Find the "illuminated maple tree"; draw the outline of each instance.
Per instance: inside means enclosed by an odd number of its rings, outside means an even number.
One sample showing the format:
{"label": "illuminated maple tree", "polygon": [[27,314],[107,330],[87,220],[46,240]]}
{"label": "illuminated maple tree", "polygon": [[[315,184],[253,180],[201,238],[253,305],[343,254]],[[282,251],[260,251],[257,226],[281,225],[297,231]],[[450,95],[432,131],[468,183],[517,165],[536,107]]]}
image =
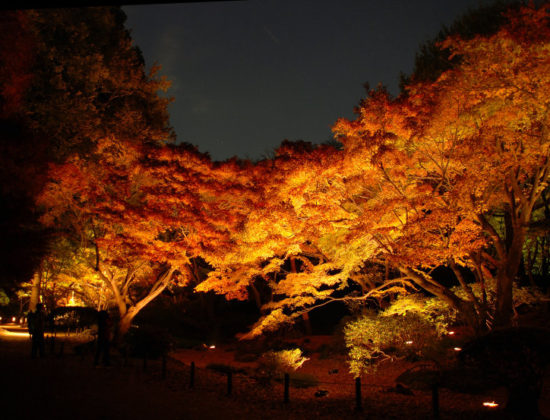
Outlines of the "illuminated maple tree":
{"label": "illuminated maple tree", "polygon": [[466,313],[465,303],[484,321],[486,308],[471,292],[466,302],[429,276],[429,270],[440,265],[450,266],[465,290],[470,290],[459,266],[469,267],[481,283],[489,276],[497,281],[496,323],[509,324],[512,314],[512,285],[519,266],[528,226],[533,220],[533,212],[547,186],[548,176],[548,93],[550,77],[548,14],[545,8],[536,9],[528,7],[509,17],[509,22],[497,33],[488,37],[478,36],[468,41],[450,37],[443,45],[460,57],[460,65],[442,74],[434,83],[420,83],[408,87],[408,97],[392,100],[381,92],[375,92],[360,106],[358,119],[354,121],[341,120],[335,128],[354,163],[359,158],[379,172],[374,178],[364,180],[365,203],[361,222],[355,230],[372,232],[379,246],[377,252],[386,256],[407,276],[417,284]]}
{"label": "illuminated maple tree", "polygon": [[105,304],[110,300],[109,291],[105,286],[99,275],[86,263],[85,249],[79,249],[79,244],[74,244],[64,235],[55,240],[51,240],[47,251],[31,281],[21,283],[18,295],[23,300],[31,302],[40,300],[44,303],[47,310],[51,310],[59,306],[65,306],[72,302],[100,309],[105,309]]}
{"label": "illuminated maple tree", "polygon": [[[362,269],[364,258],[361,241],[343,242],[347,227],[356,216],[352,205],[344,192],[348,190],[341,152],[330,146],[314,147],[310,144],[286,142],[277,150],[274,159],[261,162],[254,167],[258,188],[255,208],[251,208],[242,229],[232,233],[236,246],[226,252],[222,260],[217,262],[206,280],[196,288],[200,291],[213,290],[230,298],[245,299],[252,293],[255,297],[263,315],[245,337],[251,337],[276,328],[298,316],[304,316],[315,306],[342,299],[341,294],[353,284],[362,286],[364,298],[373,297],[395,284],[389,282],[383,285]],[[268,287],[267,298],[260,300],[256,286]]]}
{"label": "illuminated maple tree", "polygon": [[[50,173],[52,179],[39,198],[39,204],[44,207],[43,223],[49,226],[63,227],[81,242],[89,268],[93,269],[109,288],[120,315],[120,332],[124,333],[137,313],[166,287],[176,269],[175,262],[168,259],[172,256],[157,236],[161,229],[148,219],[143,206],[141,185],[147,181],[138,164],[139,153],[131,145],[104,139],[100,144],[93,157],[85,160],[75,156],[63,164],[52,167]],[[137,293],[141,286],[148,288],[142,293]]]}
{"label": "illuminated maple tree", "polygon": [[[174,136],[168,123],[167,104],[171,101],[157,93],[168,87],[167,81],[157,75],[158,67],[153,66],[150,72],[146,72],[143,57],[124,26],[125,15],[119,7],[81,8],[26,10],[2,13],[0,24],[4,35],[0,44],[0,78],[2,87],[0,91],[0,121],[3,133],[0,201],[2,201],[3,227],[2,255],[5,272],[3,279],[16,278],[18,282],[38,274],[40,262],[48,248],[48,237],[38,223],[34,202],[48,178],[48,162],[62,163],[75,153],[86,159],[100,140],[109,136],[135,143],[168,141]],[[37,294],[33,292],[30,307],[31,311],[37,303]]]}
{"label": "illuminated maple tree", "polygon": [[[121,332],[127,331],[134,316],[172,282],[201,282],[192,266],[199,260],[211,269],[205,281],[197,285],[196,291],[214,291],[234,300],[254,297],[263,314],[247,336],[257,335],[329,302],[374,299],[420,287],[463,314],[476,329],[495,323],[509,325],[513,311],[513,283],[525,251],[529,227],[544,222],[549,171],[550,41],[547,9],[528,6],[509,14],[498,31],[465,39],[450,36],[439,47],[450,50],[452,66],[435,80],[412,77],[405,93],[394,99],[382,88],[372,90],[358,108],[356,120],[339,119],[333,130],[343,148],[284,142],[272,158],[255,163],[235,159],[216,163],[189,145],[166,145],[170,135],[166,117],[166,101],[155,96],[163,81],[146,74],[126,35],[120,38],[116,51],[101,57],[70,43],[60,56],[75,48],[75,59],[46,70],[57,86],[74,86],[51,96],[55,106],[49,111],[44,101],[32,105],[36,125],[42,125],[49,131],[56,116],[64,112],[59,148],[74,144],[78,153],[61,152],[63,159],[48,172],[51,179],[38,199],[45,211],[42,221],[48,226],[62,228],[81,241],[83,258],[108,287],[121,317]],[[433,270],[446,266],[462,289],[458,291],[439,282]],[[52,35],[43,16],[30,14],[43,41]],[[483,285],[496,283],[495,308],[491,307]],[[131,68],[128,78],[116,79],[108,68]],[[55,22],[66,22],[67,14],[52,14]],[[104,19],[120,28],[116,13]],[[75,127],[67,123],[78,110]],[[49,92],[47,87],[36,85],[36,92]],[[477,281],[474,294],[468,273]],[[63,32],[78,32],[72,23]],[[84,69],[78,59],[90,65]]]}
{"label": "illuminated maple tree", "polygon": [[[441,46],[460,58],[456,67],[446,71],[435,81],[416,82],[407,87],[407,94],[393,99],[382,89],[372,90],[357,110],[358,116],[354,121],[340,120],[333,129],[344,146],[344,152],[285,144],[274,159],[261,165],[261,205],[252,209],[244,227],[235,237],[239,244],[211,274],[198,290],[215,290],[230,297],[244,298],[254,278],[262,277],[272,291],[271,301],[263,305],[264,315],[254,327],[250,335],[258,334],[316,306],[340,299],[351,300],[353,296],[338,297],[353,281],[362,287],[358,298],[363,300],[386,293],[420,287],[436,296],[458,311],[478,330],[494,323],[508,325],[513,311],[512,286],[524,247],[526,231],[547,185],[548,169],[548,16],[545,8],[526,7],[507,17],[507,23],[495,34],[468,39],[450,38]],[[490,307],[486,294],[475,295],[465,273],[472,272],[482,291],[486,282],[496,282],[496,308]],[[433,270],[442,266],[448,267],[461,287],[459,294],[438,281]],[[393,267],[392,276],[374,274],[371,267]],[[288,260],[300,260],[298,273],[289,269]]]}
{"label": "illuminated maple tree", "polygon": [[235,163],[215,164],[206,156],[187,145],[173,146],[147,145],[139,146],[107,138],[99,143],[94,154],[86,160],[76,156],[61,165],[53,166],[50,172],[52,179],[38,201],[46,209],[42,221],[49,226],[64,226],[83,241],[89,267],[94,269],[108,287],[120,315],[120,333],[126,332],[135,316],[170,284],[177,281],[181,286],[194,279],[192,259],[200,258],[212,265],[232,245],[229,231],[235,231],[250,206],[247,201],[253,190],[247,183],[246,171],[241,172],[241,179],[234,169]]}

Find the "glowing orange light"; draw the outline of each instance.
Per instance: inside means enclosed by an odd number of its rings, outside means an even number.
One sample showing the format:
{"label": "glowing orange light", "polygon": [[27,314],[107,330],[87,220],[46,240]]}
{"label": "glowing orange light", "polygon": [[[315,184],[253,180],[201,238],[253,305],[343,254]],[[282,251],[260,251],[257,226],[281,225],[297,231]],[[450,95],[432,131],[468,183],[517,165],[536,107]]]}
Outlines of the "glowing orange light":
{"label": "glowing orange light", "polygon": [[72,294],[70,298],[67,306],[76,306],[76,302],[74,294],[74,291],[72,291]]}
{"label": "glowing orange light", "polygon": [[462,350],[462,348],[458,347],[454,347],[454,350],[457,351],[457,352]]}
{"label": "glowing orange light", "polygon": [[217,347],[214,345],[210,345],[209,347],[210,349],[214,349]]}
{"label": "glowing orange light", "polygon": [[409,345],[413,344],[413,341],[406,341],[405,344]]}
{"label": "glowing orange light", "polygon": [[453,335],[456,333],[454,331],[450,331],[449,330],[448,335]]}
{"label": "glowing orange light", "polygon": [[29,337],[29,333],[27,332],[16,332],[4,330],[0,330],[0,335],[10,336],[14,338],[19,338],[28,339]]}
{"label": "glowing orange light", "polygon": [[12,317],[12,322],[15,322],[16,321],[16,317]]}
{"label": "glowing orange light", "polygon": [[492,408],[497,407],[498,407],[499,404],[494,401],[490,401],[492,402],[483,402],[483,406]]}

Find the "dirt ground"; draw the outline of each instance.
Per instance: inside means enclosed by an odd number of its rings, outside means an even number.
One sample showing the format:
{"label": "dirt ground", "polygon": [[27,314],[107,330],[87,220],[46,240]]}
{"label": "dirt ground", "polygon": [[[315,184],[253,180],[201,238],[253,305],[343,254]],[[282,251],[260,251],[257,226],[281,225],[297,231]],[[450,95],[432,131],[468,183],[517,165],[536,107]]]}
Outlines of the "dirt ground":
{"label": "dirt ground", "polygon": [[[256,362],[240,362],[236,360],[234,346],[175,351],[167,358],[166,373],[163,378],[161,360],[148,361],[145,370],[142,360],[130,359],[126,362],[115,352],[112,367],[94,368],[92,351],[77,356],[73,352],[73,347],[84,339],[79,336],[57,336],[52,355],[50,343],[46,346],[47,354],[44,359],[30,359],[30,339],[23,333],[17,334],[15,329],[4,328],[0,333],[0,419],[6,420],[45,419],[112,420],[139,419],[336,419],[433,419],[431,391],[412,390],[412,396],[397,392],[395,379],[413,364],[402,361],[384,364],[376,374],[362,377],[362,411],[356,411],[355,385],[343,357],[325,357],[317,352],[311,352],[310,359],[300,369],[299,373],[314,375],[320,382],[314,386],[306,388],[290,388],[290,402],[283,403],[284,385],[276,381],[270,385],[260,384],[254,377]],[[506,401],[505,389],[495,390],[484,395],[466,395],[441,389],[439,395],[440,419],[504,419],[509,418],[499,408],[491,409],[483,407],[483,401],[495,401],[502,407]],[[233,374],[231,395],[227,395],[227,375],[207,368],[210,364],[227,365],[243,370]],[[546,384],[540,407],[543,414],[550,418],[550,387]],[[318,348],[328,337],[310,337],[309,341],[300,343],[304,350]],[[190,387],[191,362],[195,363],[194,386]]]}

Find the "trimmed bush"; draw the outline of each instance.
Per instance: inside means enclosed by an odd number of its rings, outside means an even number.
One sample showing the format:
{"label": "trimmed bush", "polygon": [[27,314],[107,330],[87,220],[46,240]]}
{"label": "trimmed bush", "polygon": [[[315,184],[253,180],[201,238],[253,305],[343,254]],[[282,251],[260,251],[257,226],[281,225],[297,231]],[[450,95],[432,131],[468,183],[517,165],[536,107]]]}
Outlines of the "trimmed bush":
{"label": "trimmed bush", "polygon": [[263,354],[261,358],[260,363],[264,369],[270,371],[287,373],[291,371],[294,371],[301,367],[303,363],[310,359],[303,357],[302,352],[298,347],[294,349],[275,351],[271,351]]}
{"label": "trimmed bush", "polygon": [[346,346],[349,350],[349,359],[350,372],[357,377],[365,373],[370,373],[376,370],[376,364],[381,361],[398,357],[418,358],[422,357],[426,350],[434,347],[439,336],[437,330],[428,322],[415,314],[384,316],[373,314],[362,316],[355,320],[348,323],[344,330]]}

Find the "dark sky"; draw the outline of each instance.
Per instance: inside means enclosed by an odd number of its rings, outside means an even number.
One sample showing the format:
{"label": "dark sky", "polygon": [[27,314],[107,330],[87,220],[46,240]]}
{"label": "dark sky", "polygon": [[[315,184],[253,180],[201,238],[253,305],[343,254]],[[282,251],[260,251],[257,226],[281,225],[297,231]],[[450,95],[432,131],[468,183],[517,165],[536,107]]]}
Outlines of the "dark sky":
{"label": "dark sky", "polygon": [[148,66],[156,62],[162,66],[162,72],[173,84],[169,94],[176,99],[170,109],[171,121],[179,140],[197,145],[202,152],[208,151],[214,160],[223,160],[236,155],[242,158],[257,159],[267,155],[285,139],[323,142],[331,138],[330,128],[339,117],[353,117],[353,109],[364,95],[363,84],[368,81],[372,87],[381,82],[393,93],[397,93],[400,72],[411,72],[418,45],[436,35],[442,24],[450,24],[457,15],[488,1],[472,0],[326,0],[250,0],[240,1],[133,6],[124,6],[133,39],[142,50]]}

